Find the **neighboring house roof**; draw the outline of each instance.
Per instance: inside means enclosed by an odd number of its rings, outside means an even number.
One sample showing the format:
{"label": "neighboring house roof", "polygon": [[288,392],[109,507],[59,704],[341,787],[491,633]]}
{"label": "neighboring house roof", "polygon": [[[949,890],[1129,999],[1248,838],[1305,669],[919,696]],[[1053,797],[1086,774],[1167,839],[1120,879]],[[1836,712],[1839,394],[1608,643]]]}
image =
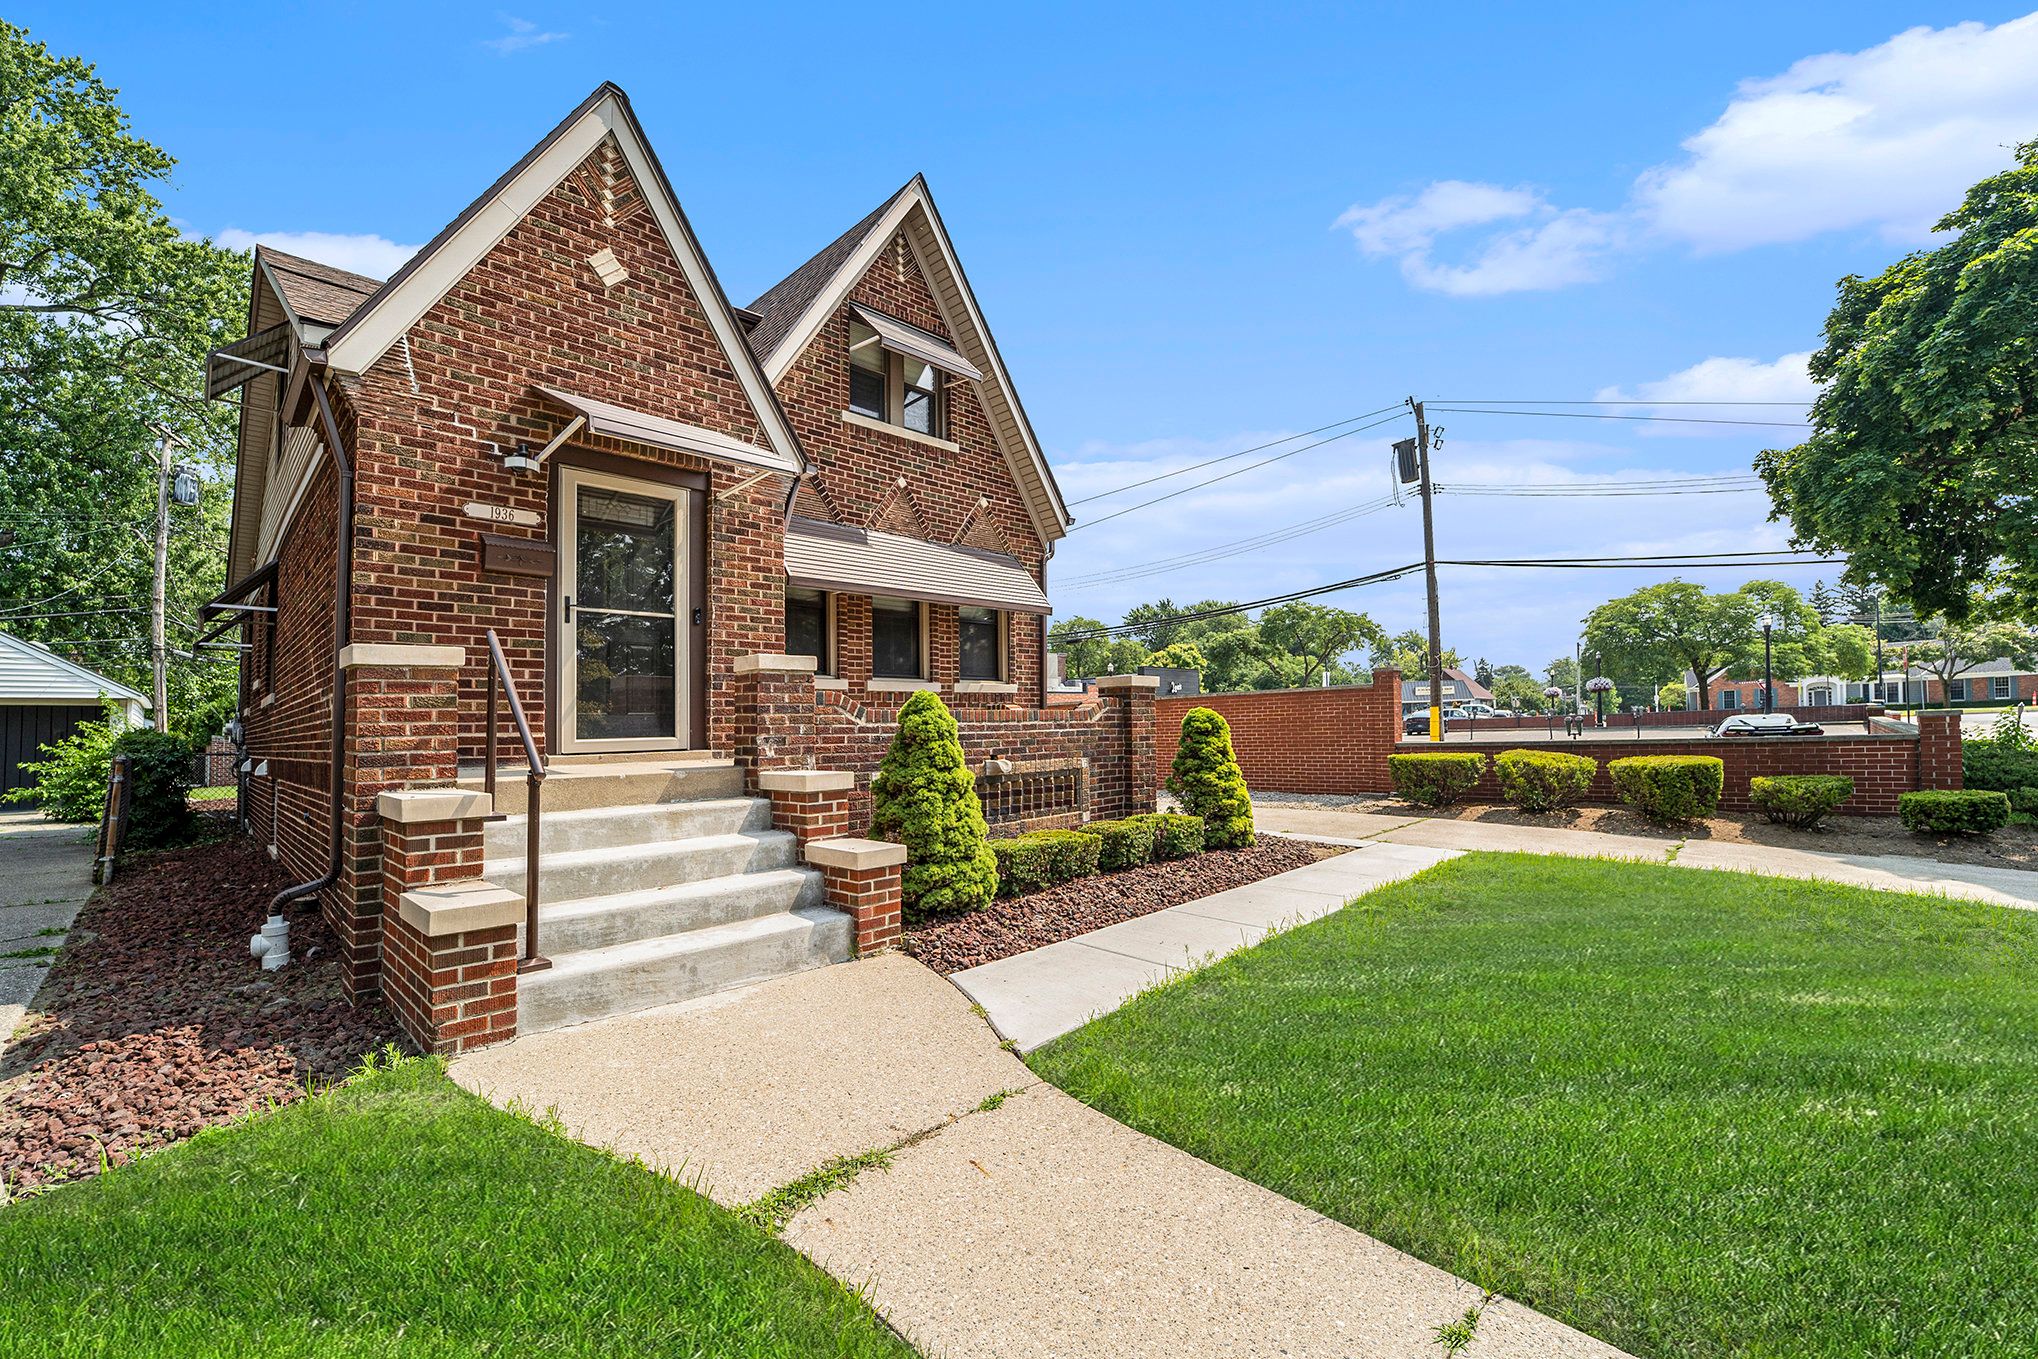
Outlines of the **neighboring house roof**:
{"label": "neighboring house roof", "polygon": [[[612,137],[623,163],[639,187],[772,447],[787,464],[803,469],[806,465],[790,425],[745,336],[745,328],[722,289],[622,89],[605,81],[527,154],[343,319],[325,341],[328,363],[339,372],[364,373],[599,146]],[[335,279],[300,279],[302,287],[342,288]],[[344,301],[336,292],[320,292],[331,311]]]}
{"label": "neighboring house roof", "polygon": [[981,313],[923,177],[916,176],[880,206],[750,305],[765,318],[749,336],[769,381],[778,382],[891,241],[903,231],[961,355],[984,376],[972,381],[1041,541],[1047,545],[1064,536],[1073,521]]}
{"label": "neighboring house roof", "polygon": [[95,703],[102,694],[112,699],[137,702],[144,708],[151,706],[150,700],[138,691],[55,655],[39,644],[0,631],[0,700],[24,700],[57,703]]}

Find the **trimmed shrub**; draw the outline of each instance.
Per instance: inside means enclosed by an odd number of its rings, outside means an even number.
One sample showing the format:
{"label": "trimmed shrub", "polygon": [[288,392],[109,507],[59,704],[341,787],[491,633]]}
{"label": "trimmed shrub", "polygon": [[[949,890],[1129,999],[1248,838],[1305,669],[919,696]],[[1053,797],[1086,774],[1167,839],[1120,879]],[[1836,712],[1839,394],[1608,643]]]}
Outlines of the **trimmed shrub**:
{"label": "trimmed shrub", "polygon": [[1487,758],[1482,754],[1468,752],[1432,753],[1391,755],[1387,758],[1393,790],[1405,800],[1419,806],[1441,807],[1457,803],[1476,786],[1487,764]]}
{"label": "trimmed shrub", "polygon": [[2009,793],[2024,787],[2038,786],[2038,751],[1988,738],[1964,740],[1962,748],[1964,788],[1971,790],[1985,790]]}
{"label": "trimmed shrub", "polygon": [[1214,710],[1200,706],[1186,714],[1167,787],[1178,798],[1184,811],[1205,821],[1204,848],[1234,848],[1254,843],[1254,824],[1249,791],[1236,760],[1227,721]]}
{"label": "trimmed shrub", "polygon": [[1927,790],[1900,794],[1898,800],[1899,819],[1908,830],[1926,834],[1986,835],[2008,824],[2011,806],[2009,797],[1998,790]]}
{"label": "trimmed shrub", "polygon": [[995,858],[1000,895],[1011,896],[1023,895],[1096,873],[1104,840],[1098,836],[1070,830],[1043,830],[988,841],[988,850]]}
{"label": "trimmed shrub", "polygon": [[128,756],[131,782],[129,812],[122,842],[122,853],[167,848],[187,844],[197,837],[197,821],[187,802],[192,787],[193,745],[189,738],[166,732],[139,728],[124,732],[113,742],[113,754]]}
{"label": "trimmed shrub", "polygon": [[24,762],[21,767],[32,778],[30,782],[0,797],[0,801],[36,803],[45,819],[63,822],[97,822],[104,814],[109,784],[113,749],[126,725],[117,710],[108,706],[103,721],[81,723],[71,735],[40,748],[47,758]]}
{"label": "trimmed shrub", "polygon": [[1652,820],[1668,824],[1710,817],[1717,811],[1724,784],[1724,763],[1718,757],[1665,755],[1628,757],[1611,761],[1607,767],[1619,798]]}
{"label": "trimmed shrub", "polygon": [[909,854],[901,882],[904,906],[917,912],[957,912],[983,909],[998,892],[997,861],[986,845],[987,829],[973,774],[966,766],[955,720],[935,693],[915,692],[901,709],[894,739],[872,781],[873,800],[872,835],[906,845]]}
{"label": "trimmed shrub", "polygon": [[1155,828],[1151,858],[1155,861],[1180,859],[1202,852],[1204,845],[1205,824],[1200,817],[1170,813],[1146,813],[1127,819],[1148,824]]}
{"label": "trimmed shrub", "polygon": [[1102,841],[1097,863],[1098,871],[1113,872],[1144,865],[1152,860],[1158,828],[1145,820],[1136,818],[1092,822],[1077,828],[1080,833],[1096,837]]}
{"label": "trimmed shrub", "polygon": [[2038,818],[2038,787],[2023,787],[2008,793],[2012,811],[2021,815]]}
{"label": "trimmed shrub", "polygon": [[1502,795],[1510,803],[1527,812],[1546,812],[1574,806],[1587,792],[1598,769],[1597,761],[1589,757],[1560,752],[1523,749],[1505,751],[1495,759],[1495,770]]}
{"label": "trimmed shrub", "polygon": [[1821,775],[1751,777],[1749,791],[1751,804],[1773,823],[1809,829],[1854,794],[1854,780],[1843,776]]}

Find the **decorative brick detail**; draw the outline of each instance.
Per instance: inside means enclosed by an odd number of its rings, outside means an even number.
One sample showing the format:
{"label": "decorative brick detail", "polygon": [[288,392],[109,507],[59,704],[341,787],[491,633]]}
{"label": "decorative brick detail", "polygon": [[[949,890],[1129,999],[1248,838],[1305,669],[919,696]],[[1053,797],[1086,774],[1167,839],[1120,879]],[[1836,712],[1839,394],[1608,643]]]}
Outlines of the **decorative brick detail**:
{"label": "decorative brick detail", "polygon": [[802,847],[812,841],[846,836],[849,831],[850,808],[856,780],[854,775],[845,771],[759,770],[753,778],[760,792],[771,799],[775,828],[794,833]]}
{"label": "decorative brick detail", "polygon": [[902,935],[902,872],[906,857],[905,847],[887,842],[858,839],[834,839],[808,844],[805,857],[823,872],[827,904],[851,916],[855,922],[857,954],[863,956],[897,947]]}
{"label": "decorative brick detail", "polygon": [[1919,733],[1916,788],[1957,790],[1964,787],[1962,740],[1959,711],[1955,710],[1920,711],[1916,716],[1916,725]]}

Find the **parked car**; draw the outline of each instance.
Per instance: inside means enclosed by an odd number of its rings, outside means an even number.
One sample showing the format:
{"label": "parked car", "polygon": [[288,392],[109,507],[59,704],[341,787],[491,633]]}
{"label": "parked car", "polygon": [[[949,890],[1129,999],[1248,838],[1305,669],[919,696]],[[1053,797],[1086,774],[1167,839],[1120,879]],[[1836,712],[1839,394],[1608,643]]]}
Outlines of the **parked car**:
{"label": "parked car", "polygon": [[[1419,736],[1428,734],[1428,711],[1424,709],[1410,714],[1404,718],[1404,734]],[[1454,725],[1462,725],[1471,717],[1463,706],[1444,709],[1442,716],[1446,729]]]}
{"label": "parked car", "polygon": [[1769,736],[1803,734],[1820,734],[1823,729],[1819,724],[1799,722],[1795,717],[1787,713],[1746,713],[1734,715],[1720,722],[1711,733],[1717,737],[1742,736]]}
{"label": "parked car", "polygon": [[1475,701],[1460,705],[1459,712],[1476,719],[1499,718],[1510,718],[1518,715],[1511,710],[1480,702]]}

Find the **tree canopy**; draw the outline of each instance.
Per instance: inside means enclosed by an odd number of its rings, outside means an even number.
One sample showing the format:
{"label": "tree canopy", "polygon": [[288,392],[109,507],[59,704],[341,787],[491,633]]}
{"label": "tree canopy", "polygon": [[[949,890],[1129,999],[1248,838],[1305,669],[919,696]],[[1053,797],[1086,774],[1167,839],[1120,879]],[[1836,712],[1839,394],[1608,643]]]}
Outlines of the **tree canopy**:
{"label": "tree canopy", "polygon": [[[189,652],[197,606],[223,584],[225,529],[231,502],[233,410],[200,399],[205,352],[241,334],[248,259],[179,233],[153,193],[175,163],[166,152],[133,134],[112,90],[81,58],[55,56],[20,28],[0,22],[0,536],[15,535],[0,551],[0,626],[146,691],[150,666],[147,619],[155,496],[155,446],[165,432],[174,440],[176,461],[197,471],[203,488],[198,508],[173,510],[169,579],[170,647]],[[171,719],[232,692],[231,652],[171,660]]]}
{"label": "tree canopy", "polygon": [[1848,580],[1879,583],[1918,611],[1964,621],[1981,600],[2029,617],[2038,609],[2038,366],[2038,141],[2017,147],[2015,167],[1977,183],[1937,227],[1953,238],[1936,249],[1911,254],[1872,278],[1843,278],[1810,372],[1823,388],[1812,410],[1813,435],[1794,448],[1763,452],[1756,464],[1770,491],[1777,517],[1789,519],[1798,544],[1850,556]]}

